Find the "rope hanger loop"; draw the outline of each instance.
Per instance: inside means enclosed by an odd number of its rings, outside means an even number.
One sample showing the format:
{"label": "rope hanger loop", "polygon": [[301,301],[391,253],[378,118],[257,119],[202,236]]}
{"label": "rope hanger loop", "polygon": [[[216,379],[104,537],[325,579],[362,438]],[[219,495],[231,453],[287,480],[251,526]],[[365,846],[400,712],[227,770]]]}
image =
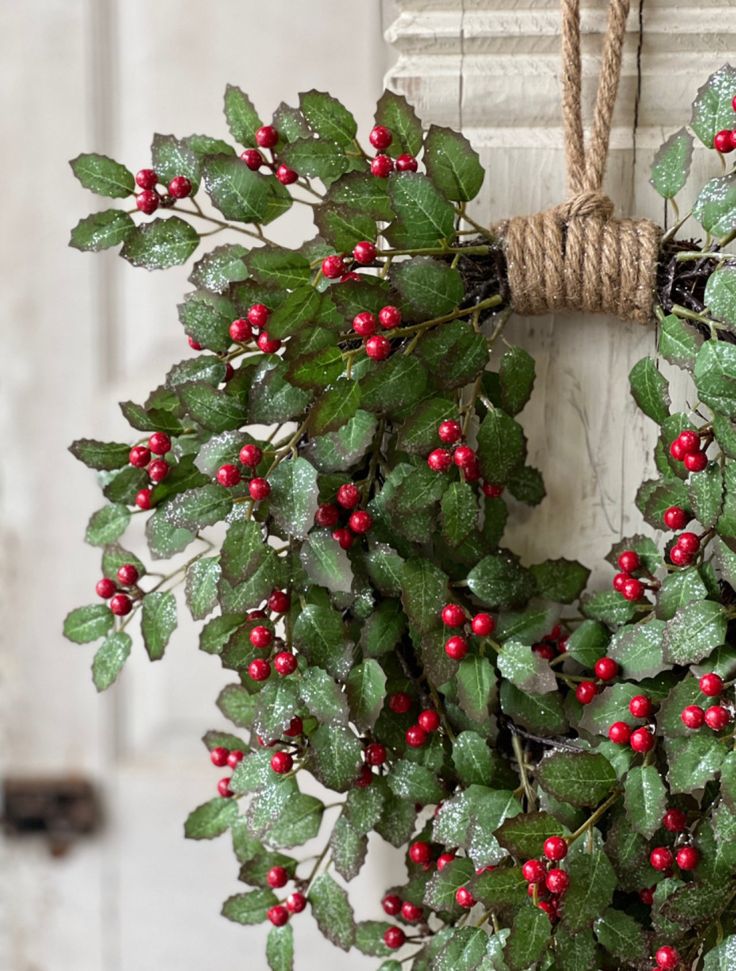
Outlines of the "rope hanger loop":
{"label": "rope hanger loop", "polygon": [[613,219],[613,203],[601,190],[608,154],[612,117],[619,85],[624,40],[630,0],[609,0],[607,30],[604,40],[591,134],[586,148],[582,119],[581,98],[582,83],[579,0],[562,0],[562,113],[569,199],[559,205],[531,216],[513,218],[498,229],[504,241],[512,303],[518,314],[537,315],[565,309],[609,314],[646,324],[651,320],[661,229],[650,220]]}

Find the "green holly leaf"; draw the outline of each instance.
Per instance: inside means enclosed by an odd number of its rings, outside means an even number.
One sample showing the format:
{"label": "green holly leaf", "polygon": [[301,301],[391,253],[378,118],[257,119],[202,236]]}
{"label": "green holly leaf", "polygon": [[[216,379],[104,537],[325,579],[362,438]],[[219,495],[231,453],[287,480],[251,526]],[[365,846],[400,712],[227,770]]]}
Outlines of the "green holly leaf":
{"label": "green holly leaf", "polygon": [[661,824],[663,815],[666,808],[667,794],[664,784],[656,767],[650,766],[635,766],[627,774],[624,786],[625,806],[632,829],[650,840]]}
{"label": "green holly leaf", "polygon": [[[187,335],[210,350],[222,353],[230,349],[232,342],[229,332],[230,324],[237,314],[234,304],[225,297],[202,290],[197,290],[186,295],[184,302],[178,306],[178,316]],[[214,382],[208,374],[199,375],[191,374],[189,380],[213,385],[220,382]],[[177,389],[180,393],[185,390],[187,383],[179,382],[183,386]]]}
{"label": "green holly leaf", "polygon": [[261,923],[265,920],[268,909],[278,903],[278,899],[272,889],[258,889],[246,893],[233,895],[224,902],[221,913],[227,919],[240,924],[249,925]]}
{"label": "green holly leaf", "polygon": [[712,179],[706,183],[700,191],[693,206],[693,214],[705,230],[719,238],[731,232],[736,226],[736,182],[733,171],[725,175]]}
{"label": "green holly leaf", "polygon": [[238,727],[247,728],[252,727],[256,698],[240,685],[231,684],[224,687],[217,698],[217,705],[223,715]]}
{"label": "green holly leaf", "polygon": [[272,927],[269,931],[266,946],[266,958],[271,971],[293,971],[294,965],[294,950],[293,927],[289,924],[282,927]]}
{"label": "green holly leaf", "polygon": [[356,415],[361,401],[361,389],[359,383],[353,380],[341,378],[322,395],[311,410],[309,417],[310,426],[313,434],[319,435],[341,428]]}
{"label": "green holly leaf", "polygon": [[388,153],[394,156],[404,153],[416,155],[421,151],[423,134],[421,123],[413,108],[403,96],[390,91],[384,91],[378,102],[375,115],[376,124],[389,128],[393,136],[393,143],[389,146]]}
{"label": "green holly leaf", "polygon": [[416,356],[396,355],[376,365],[361,381],[362,406],[366,411],[402,417],[414,407],[426,394],[428,382],[427,370]]}
{"label": "green holly leaf", "polygon": [[488,361],[488,349],[485,339],[467,322],[455,320],[428,331],[422,338],[417,347],[417,356],[425,365],[435,386],[445,391],[461,387],[467,384],[483,371]]}
{"label": "green holly leaf", "polygon": [[203,174],[205,188],[213,204],[226,219],[241,222],[258,223],[263,221],[269,207],[269,195],[267,178],[258,172],[250,170],[238,157],[221,154],[206,157]]}
{"label": "green holly leaf", "polygon": [[485,174],[477,153],[463,135],[448,128],[432,125],[426,135],[424,149],[424,159],[428,174],[434,183],[449,200],[464,202],[475,198],[480,190]]}
{"label": "green holly leaf", "polygon": [[347,698],[333,678],[320,668],[311,666],[303,675],[299,683],[299,696],[306,706],[309,712],[321,722],[330,722],[347,723],[348,715]]}
{"label": "green holly leaf", "polygon": [[91,545],[98,546],[104,546],[110,543],[114,543],[125,531],[130,521],[130,512],[125,506],[118,504],[110,504],[95,512],[90,519],[85,534],[85,541]]}
{"label": "green holly leaf", "polygon": [[207,616],[217,604],[217,590],[221,572],[220,568],[219,557],[213,556],[198,560],[191,564],[187,570],[186,575],[185,591],[186,601],[193,619],[200,620]]}
{"label": "green holly leaf", "polygon": [[524,878],[520,867],[502,867],[478,876],[471,882],[471,889],[476,900],[489,910],[505,912],[514,911],[527,903],[527,882]]}
{"label": "green holly leaf", "polygon": [[664,621],[650,620],[645,623],[639,623],[622,629],[615,634],[606,653],[620,664],[623,678],[639,681],[656,675],[671,668],[671,664],[666,662],[663,655]]}
{"label": "green holly leaf", "polygon": [[352,646],[340,613],[326,605],[310,604],[301,611],[294,624],[293,639],[300,652],[304,654],[310,664],[320,667],[339,680],[344,680],[351,670]]}
{"label": "green holly leaf", "polygon": [[549,754],[539,763],[537,771],[537,781],[542,788],[556,798],[575,806],[595,806],[607,796],[616,784],[616,774],[612,766],[604,756],[596,753],[560,751]]}
{"label": "green holly leaf", "polygon": [[506,483],[516,469],[524,462],[526,455],[526,441],[520,425],[512,418],[499,409],[493,409],[487,413],[478,431],[478,456],[483,476],[489,481],[501,484]]}
{"label": "green holly leaf", "polygon": [[75,176],[84,187],[99,195],[111,198],[124,198],[134,193],[135,183],[133,174],[123,165],[106,156],[95,153],[83,153],[69,162]]}
{"label": "green holly leaf", "polygon": [[686,183],[690,172],[693,150],[693,138],[684,126],[672,134],[658,150],[653,161],[650,174],[650,182],[658,193],[665,199],[673,199]]}
{"label": "green holly leaf", "polygon": [[352,880],[360,871],[367,855],[368,843],[367,837],[356,830],[345,816],[341,815],[335,822],[331,833],[329,842],[332,862],[337,873],[347,881]]}
{"label": "green holly leaf", "polygon": [[177,625],[176,600],[173,593],[169,591],[164,592],[159,591],[149,593],[144,596],[142,603],[142,618],[141,622],[144,641],[150,660],[158,660],[162,658],[167,644]]}
{"label": "green holly leaf", "polygon": [[[455,858],[440,871],[435,872],[426,885],[423,900],[424,904],[433,910],[458,913],[459,909],[455,901],[455,896],[458,889],[468,884],[475,872],[472,862],[466,858]],[[483,946],[481,953],[485,952]]]}
{"label": "green holly leaf", "polygon": [[611,590],[584,597],[582,603],[582,610],[588,618],[599,621],[613,627],[621,626],[633,620],[636,615],[636,610],[633,604],[625,600],[617,591]]}
{"label": "green holly leaf", "polygon": [[180,386],[178,391],[187,412],[196,422],[211,431],[220,432],[237,428],[243,424],[245,419],[243,405],[236,399],[204,382],[194,382]]}
{"label": "green holly leaf", "polygon": [[261,689],[255,711],[254,726],[255,732],[264,739],[273,739],[282,737],[283,733],[289,726],[299,706],[296,683],[294,679],[287,679],[278,678],[267,683]]}
{"label": "green holly leaf", "polygon": [[595,844],[590,852],[581,842],[572,847],[567,859],[567,870],[570,876],[570,886],[563,898],[562,905],[563,922],[570,931],[577,931],[592,925],[593,921],[610,905],[617,880],[614,871],[603,849]]}
{"label": "green holly leaf", "polygon": [[[585,620],[568,636],[567,654],[583,666],[587,668],[593,668],[596,661],[606,653],[608,644],[610,640],[610,634],[604,625],[594,620]],[[550,629],[547,625],[542,633]]]}
{"label": "green holly leaf", "polygon": [[557,681],[548,661],[544,659],[527,645],[521,642],[507,641],[497,658],[497,664],[500,674],[523,691],[538,694],[544,694],[557,691]]}
{"label": "green holly leaf", "polygon": [[665,738],[665,745],[669,767],[668,779],[670,791],[674,794],[679,793],[691,793],[702,788],[705,784],[716,776],[726,753],[718,738],[711,735],[694,734],[689,737],[677,738]]}
{"label": "green holly leaf", "polygon": [[692,664],[705,658],[717,647],[726,642],[727,618],[721,605],[711,601],[703,601],[688,604],[680,608],[671,620],[667,623],[664,633],[664,657],[666,661],[675,664]]}
{"label": "green holly leaf", "polygon": [[458,696],[458,702],[461,708],[473,721],[483,724],[488,723],[489,709],[493,699],[496,682],[495,671],[487,658],[473,655],[462,660],[458,667],[456,677]]}
{"label": "green holly leaf", "polygon": [[105,442],[89,439],[81,439],[73,442],[69,448],[73,456],[90,468],[97,470],[113,470],[122,468],[128,464],[130,446],[126,444]]}
{"label": "green holly leaf", "polygon": [[77,608],[68,613],[64,621],[63,630],[64,636],[77,643],[89,643],[105,635],[113,628],[114,618],[108,606],[104,604],[99,603]]}
{"label": "green holly leaf", "polygon": [[232,507],[232,497],[227,489],[215,484],[210,484],[183,492],[166,501],[165,505],[161,507],[165,518],[170,525],[195,532],[204,527],[226,519]]}
{"label": "green holly leaf", "polygon": [[256,367],[249,394],[248,419],[253,423],[271,424],[290,420],[303,414],[312,398],[311,392],[293,386],[287,379],[287,364],[279,358],[270,355],[264,357],[261,363]]}
{"label": "green holly leaf", "polygon": [[414,804],[426,805],[438,803],[442,797],[442,788],[434,772],[419,764],[402,759],[398,759],[392,766],[387,777],[388,785],[391,791],[398,799],[407,800]]}
{"label": "green holly leaf", "polygon": [[385,696],[386,676],[383,670],[377,661],[373,659],[366,659],[352,669],[346,681],[347,697],[352,721],[356,724],[360,731],[365,732],[373,728],[383,705]]}
{"label": "green holly leaf", "polygon": [[238,87],[228,84],[225,89],[224,102],[224,112],[228,127],[234,140],[245,147],[255,147],[255,133],[262,125],[261,120],[249,97]]}
{"label": "green holly leaf", "polygon": [[728,971],[731,967],[736,966],[736,934],[731,934],[705,954],[703,967],[704,971]]}
{"label": "green holly leaf", "polygon": [[549,918],[540,910],[530,905],[520,910],[514,919],[504,953],[506,961],[511,971],[523,971],[536,963],[547,949],[551,938],[551,928]]}
{"label": "green holly leaf", "polygon": [[307,137],[298,139],[281,149],[281,156],[284,162],[301,175],[320,179],[327,187],[350,169],[350,161],[343,148],[332,142]]}
{"label": "green holly leaf", "polygon": [[99,693],[104,691],[114,683],[123,667],[130,653],[132,645],[132,639],[125,632],[119,631],[112,634],[105,639],[95,654],[92,664],[92,671],[93,681]]}
{"label": "green holly leaf", "polygon": [[238,815],[238,806],[236,801],[230,798],[217,798],[212,799],[198,807],[189,814],[184,826],[184,836],[189,839],[212,839],[225,833],[235,821]]}
{"label": "green holly leaf", "polygon": [[721,515],[724,499],[724,488],[723,473],[718,465],[712,464],[699,474],[691,476],[688,486],[689,500],[689,506],[698,520],[704,528],[708,529],[714,526]]}
{"label": "green holly leaf", "polygon": [[522,691],[508,681],[501,681],[500,701],[503,712],[522,727],[536,734],[546,737],[564,734],[568,729],[568,723],[563,710],[561,698],[558,694],[532,695]]}
{"label": "green holly leaf", "polygon": [[[361,953],[375,957],[383,957],[391,952],[384,942],[383,936],[390,924],[384,921],[370,921],[360,921],[356,925],[356,935],[355,946]],[[381,964],[379,971],[401,971],[401,965],[394,961],[386,961]]]}
{"label": "green holly leaf", "polygon": [[715,317],[736,326],[736,269],[726,266],[722,266],[710,275],[706,283],[705,294],[705,301],[709,311]]}
{"label": "green holly leaf", "polygon": [[390,245],[400,248],[414,248],[429,247],[445,240],[452,234],[454,223],[454,209],[450,202],[445,198],[428,177],[418,173],[404,172],[389,181],[389,195],[391,206],[397,217],[384,234]]}
{"label": "green holly leaf", "polygon": [[331,185],[326,193],[324,205],[342,207],[359,214],[368,215],[375,220],[389,221],[395,217],[389,202],[387,180],[380,179],[368,174],[353,172],[343,176]]}
{"label": "green holly leaf", "polygon": [[166,218],[157,218],[147,223],[140,224],[127,237],[122,248],[120,255],[132,265],[150,270],[166,269],[186,262],[196,249],[199,243],[199,234],[190,224],[177,216],[173,216]]}
{"label": "green holly leaf", "polygon": [[345,148],[352,148],[357,132],[357,124],[351,113],[338,100],[326,93],[313,90],[299,94],[299,99],[301,112],[312,130],[318,134],[320,138],[337,144]]}
{"label": "green holly leaf", "polygon": [[712,148],[715,134],[725,128],[733,128],[736,123],[736,118],[732,106],[733,91],[736,90],[736,69],[726,64],[709,77],[705,84],[699,89],[692,107],[691,127],[704,145],[708,148]]}
{"label": "green holly leaf", "polygon": [[467,578],[468,588],[485,605],[493,609],[504,609],[522,606],[526,603],[534,591],[534,581],[530,572],[520,565],[517,557],[506,551],[484,557],[470,572]]}
{"label": "green holly leaf", "polygon": [[347,206],[330,203],[324,203],[314,209],[314,220],[321,236],[327,244],[339,252],[349,252],[358,242],[375,239],[377,232],[375,219],[367,213],[354,210]]}
{"label": "green holly leaf", "polygon": [[130,216],[121,210],[110,209],[98,213],[94,213],[78,222],[71,232],[70,246],[79,250],[87,252],[93,251],[98,252],[123,243],[136,226]]}
{"label": "green holly leaf", "polygon": [[596,938],[603,948],[619,961],[627,964],[646,961],[650,952],[647,937],[640,923],[627,913],[609,907],[595,922],[594,927]]}
{"label": "green holly leaf", "polygon": [[313,583],[326,588],[332,593],[350,593],[352,586],[352,568],[347,554],[332,537],[331,532],[325,529],[312,531],[300,550],[300,560],[308,579]]}
{"label": "green holly leaf", "polygon": [[554,835],[561,835],[565,834],[565,828],[560,822],[547,812],[534,812],[514,816],[506,820],[500,828],[495,833],[498,842],[514,856],[523,859],[538,857],[542,855],[542,847],[547,838]]}
{"label": "green holly leaf", "polygon": [[201,176],[201,169],[200,160],[197,155],[188,144],[172,135],[154,134],[151,148],[152,164],[160,183],[166,184],[176,177],[181,176],[187,177],[192,185],[192,195],[196,192]]}
{"label": "green holly leaf", "polygon": [[287,373],[287,377],[290,382],[298,387],[308,389],[323,389],[330,385],[342,375],[345,369],[342,353],[338,347],[331,347],[327,346],[309,354],[301,355],[290,363]]}
{"label": "green holly leaf", "polygon": [[307,460],[300,456],[280,463],[269,477],[271,488],[269,508],[279,527],[289,536],[304,540],[312,526],[319,503],[319,492],[317,484],[317,472]]}
{"label": "green holly leaf", "polygon": [[461,782],[466,785],[476,784],[483,785],[489,785],[493,774],[493,759],[486,740],[478,733],[471,731],[464,731],[459,734],[453,742],[452,751],[452,758],[456,771]]}
{"label": "green holly leaf", "polygon": [[639,408],[649,417],[660,425],[669,417],[670,399],[668,382],[658,370],[653,359],[645,357],[635,364],[629,375],[629,381],[632,394]]}
{"label": "green holly leaf", "polygon": [[464,285],[459,272],[448,265],[430,257],[419,256],[396,264],[392,267],[391,281],[413,313],[420,319],[436,317],[452,312],[462,300],[464,292]]}
{"label": "green holly leaf", "polygon": [[322,873],[314,880],[308,893],[313,916],[321,932],[331,943],[345,951],[349,950],[354,945],[356,933],[354,915],[345,890],[340,887],[328,873]]}
{"label": "green holly leaf", "polygon": [[547,599],[566,604],[571,603],[580,596],[586,585],[590,575],[590,570],[578,562],[562,558],[555,560],[549,560],[543,563],[531,566],[530,571],[534,579],[539,594]]}
{"label": "green holly leaf", "polygon": [[402,566],[400,579],[402,594],[402,603],[408,619],[420,633],[429,632],[440,624],[440,612],[447,598],[448,577],[429,560],[418,558],[407,560]]}
{"label": "green holly leaf", "polygon": [[452,482],[442,496],[441,504],[442,526],[442,535],[450,546],[458,546],[472,533],[477,531],[478,521],[478,504],[474,491],[466,481]]}
{"label": "green holly leaf", "polygon": [[579,724],[581,729],[592,734],[606,734],[610,725],[615,721],[624,721],[632,727],[640,723],[629,713],[628,704],[632,697],[643,692],[641,687],[635,684],[620,682],[608,687],[603,688],[583,710]]}
{"label": "green holly leaf", "polygon": [[682,368],[692,369],[699,349],[703,342],[703,337],[694,327],[674,314],[669,314],[661,321],[659,327],[659,338],[658,349],[660,354],[670,363]]}

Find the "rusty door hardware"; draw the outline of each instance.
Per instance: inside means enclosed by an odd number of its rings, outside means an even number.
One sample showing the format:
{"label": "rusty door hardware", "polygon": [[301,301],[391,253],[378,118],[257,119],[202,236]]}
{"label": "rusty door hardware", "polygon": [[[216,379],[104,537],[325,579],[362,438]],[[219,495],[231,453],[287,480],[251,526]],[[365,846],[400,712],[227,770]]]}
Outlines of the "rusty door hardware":
{"label": "rusty door hardware", "polygon": [[13,839],[31,836],[41,836],[47,839],[51,852],[55,855],[63,855],[77,838],[93,834],[99,828],[101,821],[100,803],[94,785],[86,779],[70,777],[8,777],[2,781],[2,823],[6,835]]}

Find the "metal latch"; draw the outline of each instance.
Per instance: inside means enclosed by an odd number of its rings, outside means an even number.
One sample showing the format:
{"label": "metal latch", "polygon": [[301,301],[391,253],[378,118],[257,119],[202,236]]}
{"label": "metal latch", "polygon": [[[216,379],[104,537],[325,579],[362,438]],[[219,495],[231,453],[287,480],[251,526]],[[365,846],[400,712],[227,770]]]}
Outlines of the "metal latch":
{"label": "metal latch", "polygon": [[94,786],[89,780],[71,777],[6,777],[2,783],[2,822],[6,835],[11,838],[22,838],[32,836],[42,836],[48,840],[50,850],[55,855],[63,855],[77,838],[93,834],[99,828],[101,821],[100,803]]}

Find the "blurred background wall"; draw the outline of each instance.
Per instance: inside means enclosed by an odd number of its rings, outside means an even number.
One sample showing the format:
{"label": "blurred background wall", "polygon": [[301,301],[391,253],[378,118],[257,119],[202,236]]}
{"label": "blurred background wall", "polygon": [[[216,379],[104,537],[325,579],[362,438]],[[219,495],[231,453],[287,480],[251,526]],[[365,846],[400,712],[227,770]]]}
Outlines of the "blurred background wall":
{"label": "blurred background wall", "polygon": [[[116,401],[145,397],[171,362],[188,355],[174,307],[187,287],[185,270],[149,275],[108,254],[88,257],[66,247],[69,229],[98,203],[72,179],[66,161],[82,151],[105,151],[134,169],[147,165],[151,132],[226,134],[220,103],[227,81],[248,91],[264,114],[309,87],[332,91],[351,106],[365,133],[387,70],[389,83],[409,96],[425,120],[464,128],[490,169],[475,214],[492,220],[559,201],[564,185],[558,99],[559,0],[400,0],[396,2],[192,0],[0,0],[0,84],[4,186],[0,263],[2,464],[0,468],[2,599],[0,674],[0,778],[24,774],[90,777],[100,790],[106,819],[102,832],[54,859],[43,840],[4,839],[0,844],[0,969],[11,971],[183,971],[265,969],[261,929],[244,930],[219,918],[219,902],[238,889],[229,843],[184,843],[180,826],[189,809],[209,797],[215,779],[198,740],[204,729],[223,725],[213,702],[224,680],[216,661],[198,652],[191,627],[177,631],[163,665],[149,665],[139,645],[113,691],[98,699],[89,678],[90,649],[63,641],[60,622],[69,607],[92,601],[100,554],[82,543],[85,522],[100,500],[92,477],[66,453],[74,437],[126,438]],[[516,511],[510,544],[537,559],[547,555],[579,556],[609,583],[600,561],[613,540],[640,527],[633,494],[648,465],[653,431],[632,408],[625,387],[629,367],[655,346],[654,332],[610,321],[550,318],[515,322],[509,336],[532,349],[538,360],[538,386],[525,418],[533,458],[545,473],[549,498],[536,511]],[[664,219],[660,203],[646,183],[649,161],[666,134],[687,121],[694,90],[736,50],[736,6],[728,0],[633,0],[606,184],[622,210]],[[359,917],[376,917],[379,892],[399,874],[399,865],[379,840],[356,895]],[[374,960],[336,954],[306,919],[297,926],[300,971],[327,966],[374,967]],[[592,95],[607,0],[583,2],[583,69],[587,101]],[[698,179],[714,169],[713,155],[700,150],[694,159]]]}

